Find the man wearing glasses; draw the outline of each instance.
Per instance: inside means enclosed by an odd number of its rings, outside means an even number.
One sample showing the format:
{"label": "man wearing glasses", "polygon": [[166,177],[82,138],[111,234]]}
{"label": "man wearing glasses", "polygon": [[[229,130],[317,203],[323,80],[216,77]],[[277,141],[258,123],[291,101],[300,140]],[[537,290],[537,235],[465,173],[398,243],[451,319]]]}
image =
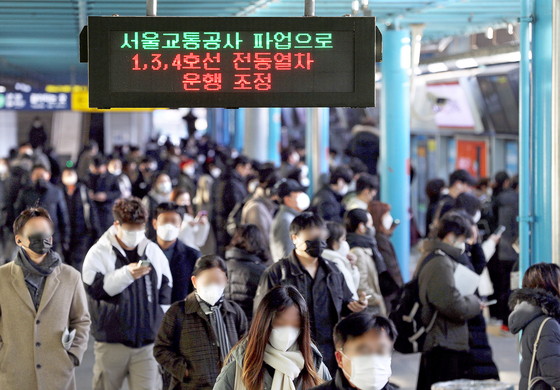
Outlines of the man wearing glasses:
{"label": "man wearing glasses", "polygon": [[397,335],[395,327],[391,320],[384,317],[365,312],[359,312],[350,315],[339,322],[334,329],[334,341],[336,349],[335,355],[338,366],[334,379],[311,390],[395,390],[389,383],[389,379],[392,373],[391,368],[393,345]]}

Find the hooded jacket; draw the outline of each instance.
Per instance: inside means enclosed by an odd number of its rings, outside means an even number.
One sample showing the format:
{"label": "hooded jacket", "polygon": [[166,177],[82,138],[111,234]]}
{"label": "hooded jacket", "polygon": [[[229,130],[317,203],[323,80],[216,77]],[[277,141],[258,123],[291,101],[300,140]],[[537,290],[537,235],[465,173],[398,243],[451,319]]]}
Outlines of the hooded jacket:
{"label": "hooded jacket", "polygon": [[533,390],[541,390],[555,388],[560,388],[560,298],[542,289],[521,289],[513,292],[510,298],[510,306],[513,311],[509,318],[509,328],[514,335],[523,330],[520,347],[522,358],[520,365],[521,377],[518,390],[528,390],[528,380],[535,341],[542,322],[548,317],[553,318],[544,325],[538,344],[536,359],[533,371],[533,378],[542,376],[543,380],[533,386]]}
{"label": "hooded jacket", "polygon": [[419,295],[422,307],[421,315],[424,325],[428,325],[437,310],[438,313],[433,328],[428,332],[424,345],[423,353],[426,353],[437,347],[444,348],[455,351],[469,351],[469,333],[467,321],[481,313],[479,299],[474,295],[462,296],[455,286],[454,273],[457,268],[461,254],[461,250],[436,239],[424,241],[423,253],[427,254],[437,251],[436,255],[424,266],[418,276],[419,288]]}

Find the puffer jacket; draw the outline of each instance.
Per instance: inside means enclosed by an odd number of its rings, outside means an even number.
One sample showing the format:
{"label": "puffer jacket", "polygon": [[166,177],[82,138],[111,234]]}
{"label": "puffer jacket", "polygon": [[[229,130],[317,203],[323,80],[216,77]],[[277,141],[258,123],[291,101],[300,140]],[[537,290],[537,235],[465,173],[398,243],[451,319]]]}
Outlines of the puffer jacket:
{"label": "puffer jacket", "polygon": [[261,258],[242,249],[238,248],[231,248],[226,251],[226,260],[228,281],[225,290],[225,295],[226,299],[236,302],[244,311],[249,322],[252,320],[253,308],[253,303],[261,276],[266,268],[266,266]]}
{"label": "puffer jacket", "polygon": [[557,296],[540,289],[521,289],[512,293],[509,301],[512,312],[509,318],[509,328],[512,333],[516,334],[523,330],[521,341],[521,351],[522,359],[520,365],[521,377],[518,390],[527,390],[530,369],[534,346],[540,326],[547,317],[552,317],[544,326],[539,340],[532,378],[541,376],[542,380],[533,385],[532,390],[548,390],[552,388],[560,389],[560,298]]}
{"label": "puffer jacket", "polygon": [[[243,367],[243,361],[246,349],[247,339],[240,341],[239,346],[234,347],[231,353],[231,357],[229,362],[222,370],[216,381],[213,390],[234,390],[236,379],[236,371],[239,367]],[[322,356],[318,349],[312,343],[312,349],[315,368],[320,378],[324,381],[328,381],[332,379],[328,369],[323,363]],[[273,377],[270,375],[269,370],[265,369],[264,374],[264,383],[263,390],[270,390],[272,386]],[[302,390],[302,383],[296,379],[294,380],[296,390]]]}
{"label": "puffer jacket", "polygon": [[424,266],[418,276],[420,301],[422,306],[421,313],[424,325],[428,325],[437,310],[438,314],[433,327],[427,335],[424,345],[423,353],[426,353],[437,347],[444,348],[455,351],[469,351],[469,333],[467,321],[479,314],[481,310],[478,298],[474,295],[462,296],[455,286],[454,273],[458,265],[458,260],[461,255],[461,250],[436,239],[424,241],[423,253],[427,254],[437,251],[436,255]]}

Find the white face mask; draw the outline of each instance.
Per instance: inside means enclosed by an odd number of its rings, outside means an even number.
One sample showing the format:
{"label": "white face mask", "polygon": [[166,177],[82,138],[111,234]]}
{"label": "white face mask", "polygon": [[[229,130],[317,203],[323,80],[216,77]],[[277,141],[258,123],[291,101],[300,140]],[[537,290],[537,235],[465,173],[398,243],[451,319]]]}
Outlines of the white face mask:
{"label": "white face mask", "polygon": [[383,218],[382,223],[383,227],[387,230],[390,230],[393,224],[393,218],[390,214],[386,214]]}
{"label": "white face mask", "polygon": [[473,217],[473,221],[475,224],[479,222],[481,218],[481,212],[482,211],[478,210],[477,211]]}
{"label": "white face mask", "polygon": [[217,301],[221,298],[224,292],[225,287],[217,284],[211,284],[207,286],[198,286],[196,290],[201,299],[212,306],[214,306]]}
{"label": "white face mask", "polygon": [[172,224],[165,224],[161,226],[158,226],[157,231],[157,236],[164,241],[172,241],[178,238],[179,233],[180,229],[174,225]]}
{"label": "white face mask", "polygon": [[300,184],[304,187],[309,187],[310,183],[310,179],[306,176],[300,179]]}
{"label": "white face mask", "polygon": [[6,164],[0,164],[0,175],[3,174],[7,173],[8,172],[8,168]]}
{"label": "white face mask", "polygon": [[305,211],[310,205],[310,200],[309,196],[306,193],[303,192],[299,193],[296,199],[297,208],[302,211]]}
{"label": "white face mask", "polygon": [[273,328],[269,339],[269,343],[276,349],[280,351],[285,352],[296,342],[300,334],[300,329],[294,327],[288,326],[283,327]]}
{"label": "white face mask", "polygon": [[120,169],[114,169],[111,173],[115,176],[120,176],[122,174],[122,170]]}
{"label": "white face mask", "polygon": [[76,184],[77,182],[77,175],[71,175],[69,176],[64,176],[62,179],[63,184],[67,186],[71,186]]}
{"label": "white face mask", "polygon": [[340,246],[337,251],[340,255],[346,258],[350,251],[350,248],[348,243],[346,240],[341,243],[340,242]]}
{"label": "white face mask", "polygon": [[249,183],[248,188],[249,193],[254,193],[257,188],[259,184],[259,182],[257,181],[253,181]]}
{"label": "white face mask", "polygon": [[388,382],[392,374],[391,366],[392,356],[382,356],[376,355],[358,356],[351,359],[342,354],[351,361],[351,369],[350,382],[361,390],[381,390]]}
{"label": "white face mask", "polygon": [[143,230],[137,231],[133,231],[125,230],[121,228],[122,232],[122,235],[121,240],[125,246],[131,248],[135,248],[141,242],[142,242],[145,237],[145,233]]}
{"label": "white face mask", "polygon": [[356,182],[357,181],[353,180],[352,181],[349,185],[349,189],[347,189],[351,192],[355,192],[356,190]]}
{"label": "white face mask", "polygon": [[215,168],[211,169],[210,173],[214,178],[218,178],[221,174],[221,169],[219,168]]}
{"label": "white face mask", "polygon": [[461,250],[461,254],[463,254],[465,252],[466,246],[465,242],[459,242],[457,241],[453,243],[453,247],[457,248]]}
{"label": "white face mask", "polygon": [[183,173],[188,176],[193,176],[195,173],[195,167],[191,165],[185,167],[184,166]]}
{"label": "white face mask", "polygon": [[440,191],[441,195],[447,195],[449,194],[449,190],[448,188],[444,188]]}
{"label": "white face mask", "polygon": [[345,183],[342,188],[343,189],[340,189],[338,193],[339,193],[339,195],[343,196],[347,194],[349,190],[349,185],[346,183]]}
{"label": "white face mask", "polygon": [[171,182],[162,182],[157,185],[157,191],[162,194],[167,194],[171,192],[172,190],[172,186]]}

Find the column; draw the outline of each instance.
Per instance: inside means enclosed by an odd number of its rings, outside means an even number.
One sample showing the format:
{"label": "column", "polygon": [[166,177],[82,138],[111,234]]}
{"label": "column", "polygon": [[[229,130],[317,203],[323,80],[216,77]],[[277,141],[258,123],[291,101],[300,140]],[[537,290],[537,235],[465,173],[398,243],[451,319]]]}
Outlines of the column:
{"label": "column", "polygon": [[280,154],[281,132],[281,108],[269,108],[269,124],[268,147],[268,161],[273,162],[275,166],[279,167],[281,162]]}
{"label": "column", "polygon": [[405,29],[399,30],[390,29],[386,31],[383,36],[382,90],[380,106],[380,125],[381,129],[380,146],[380,158],[378,170],[381,182],[381,200],[391,205],[392,209],[391,213],[394,219],[399,219],[402,223],[395,229],[392,240],[405,282],[410,279],[410,268],[409,264],[410,250],[410,221],[409,217],[410,199],[410,77],[411,66],[410,30]]}
{"label": "column", "polygon": [[238,108],[235,112],[235,124],[232,145],[233,148],[240,152],[243,150],[244,146],[245,121],[245,108]]}
{"label": "column", "polygon": [[306,153],[306,163],[309,168],[309,172],[310,186],[308,190],[309,197],[312,197],[320,188],[320,184],[319,179],[322,174],[328,173],[328,149],[329,131],[328,108],[306,108],[306,133],[305,137]]}
{"label": "column", "polygon": [[268,146],[269,124],[269,116],[267,108],[247,108],[245,111],[245,144],[243,150],[243,154],[250,158],[262,162],[267,162]]}

